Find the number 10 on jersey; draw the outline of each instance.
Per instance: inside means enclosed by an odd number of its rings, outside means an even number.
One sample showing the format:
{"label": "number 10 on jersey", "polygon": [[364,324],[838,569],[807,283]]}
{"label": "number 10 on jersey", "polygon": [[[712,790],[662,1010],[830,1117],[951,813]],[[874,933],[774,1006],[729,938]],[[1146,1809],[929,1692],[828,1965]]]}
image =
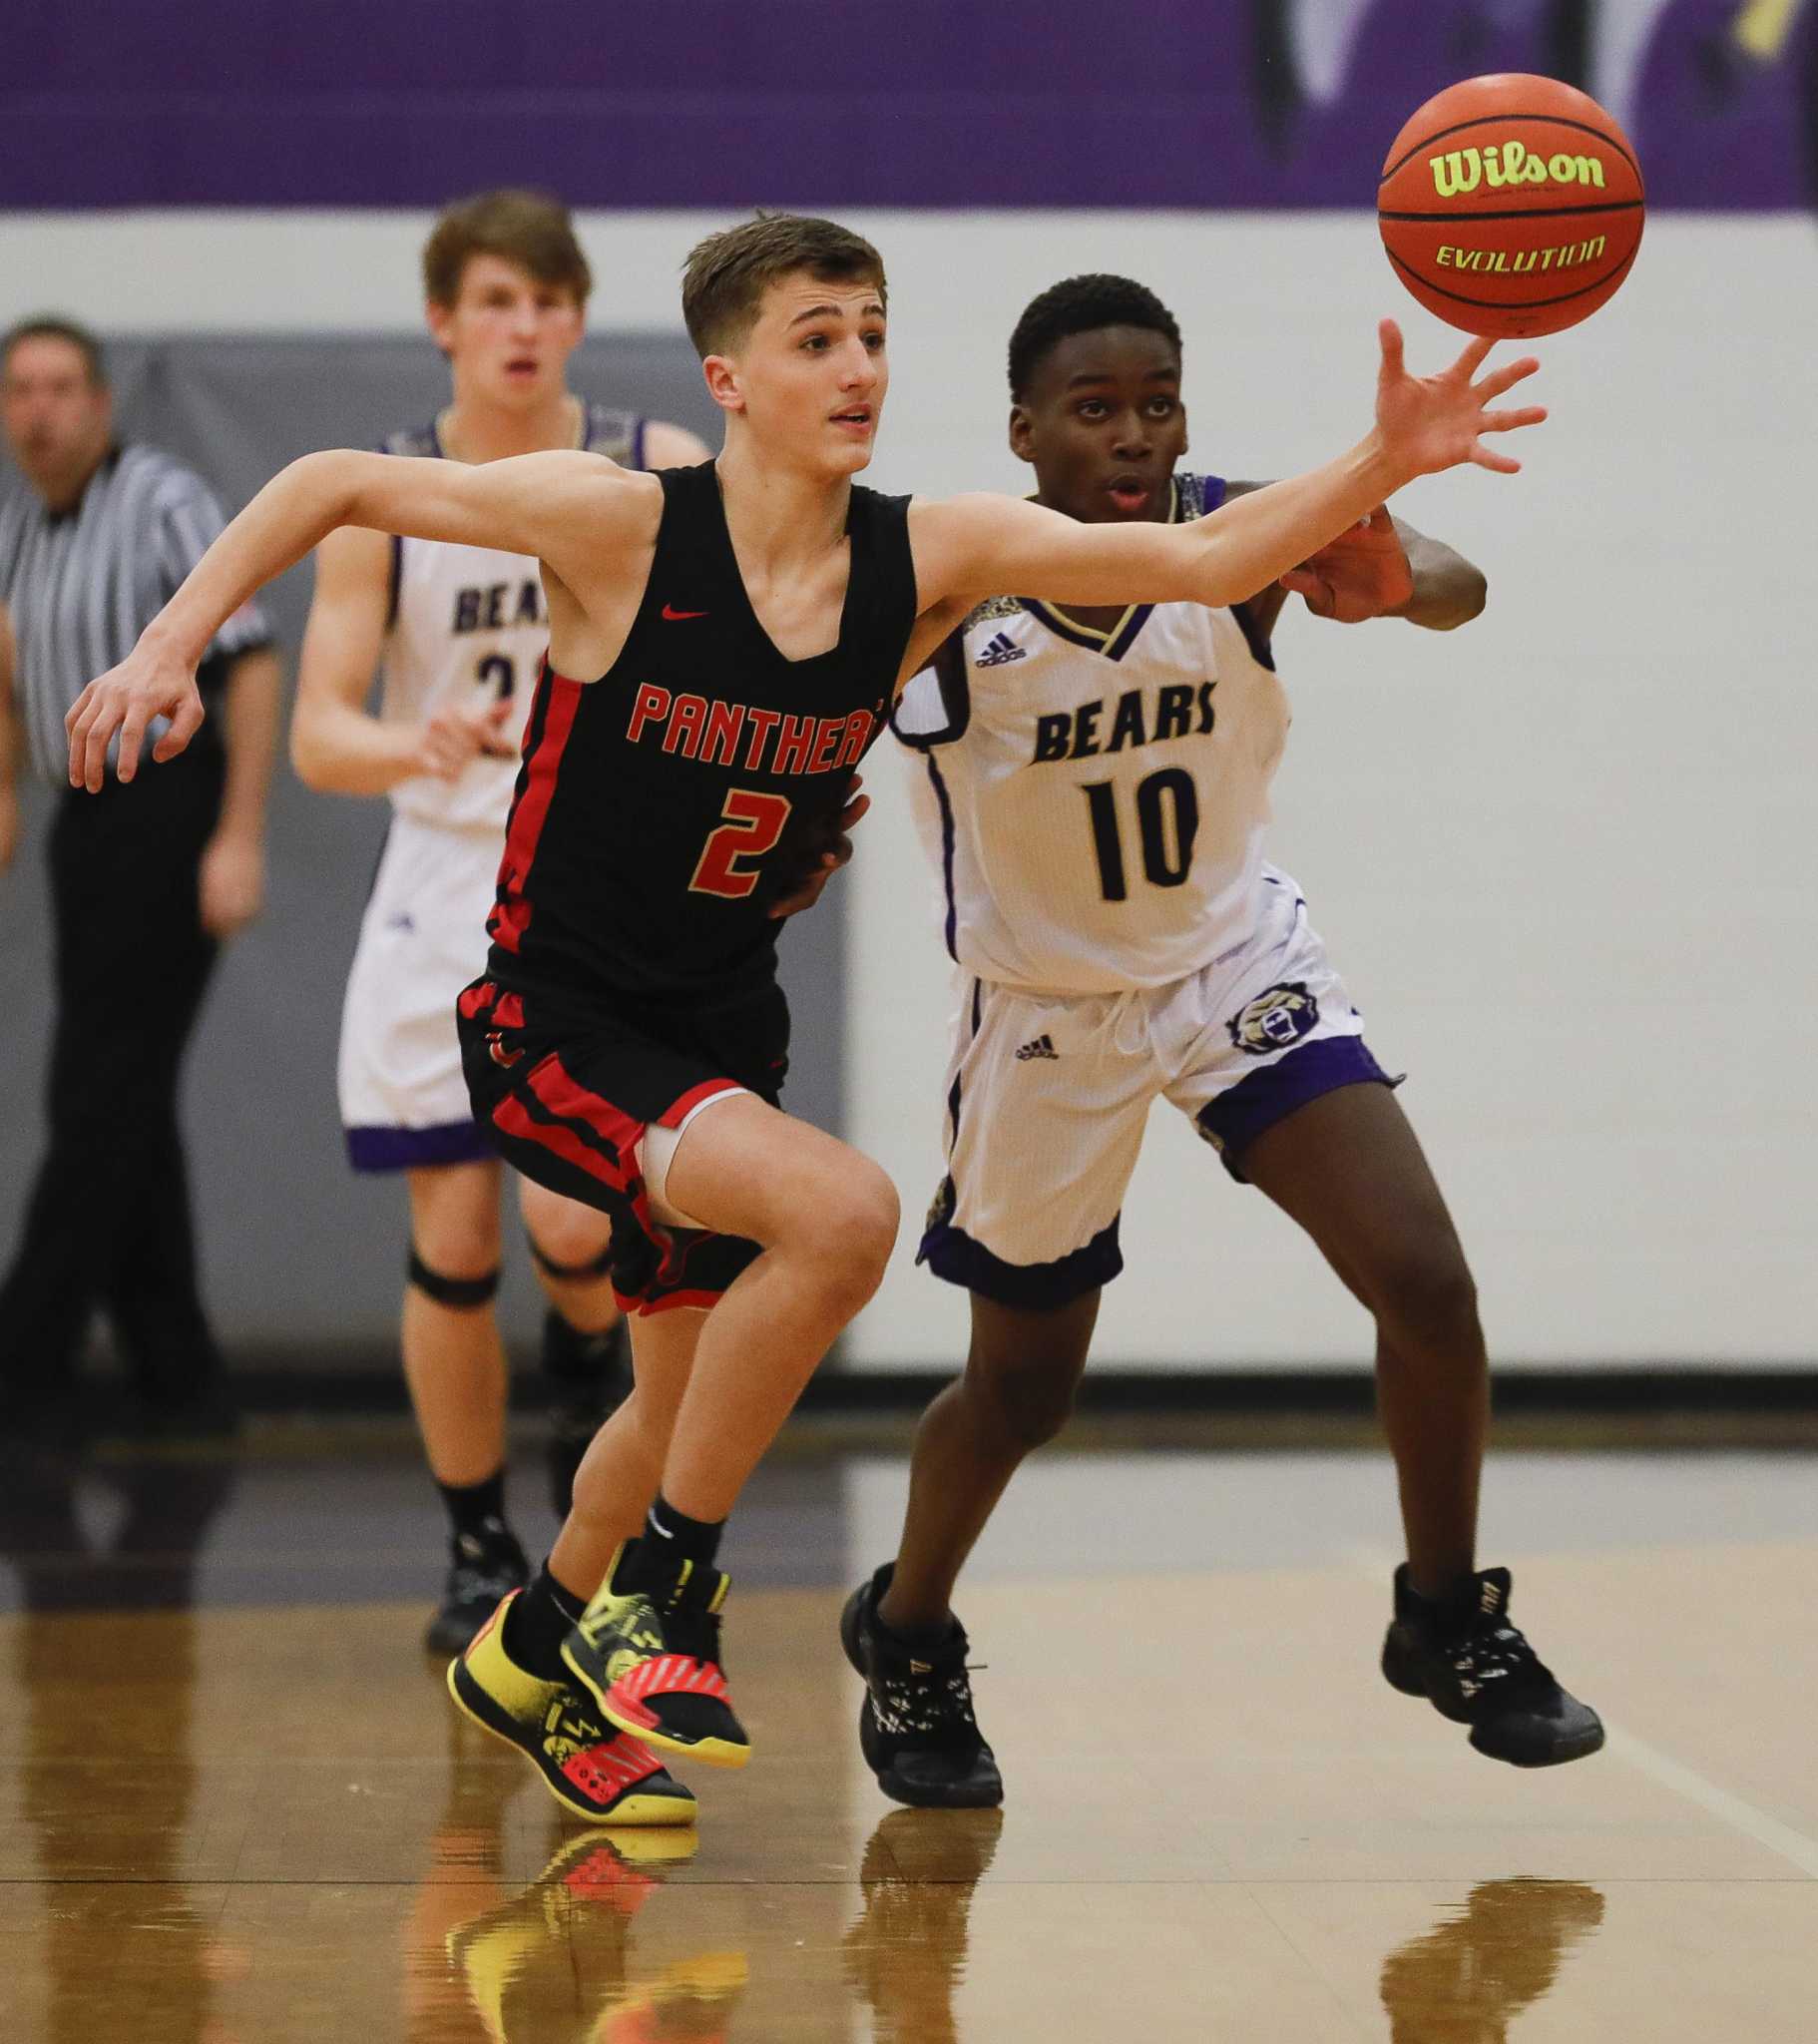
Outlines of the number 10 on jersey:
{"label": "number 10 on jersey", "polygon": [[[1167,767],[1148,774],[1135,787],[1135,807],[1143,873],[1154,886],[1173,887],[1183,884],[1189,872],[1199,819],[1196,785],[1185,768]],[[1120,817],[1116,783],[1108,780],[1081,784],[1088,801],[1092,834],[1104,900],[1111,902],[1129,899],[1123,824]]]}

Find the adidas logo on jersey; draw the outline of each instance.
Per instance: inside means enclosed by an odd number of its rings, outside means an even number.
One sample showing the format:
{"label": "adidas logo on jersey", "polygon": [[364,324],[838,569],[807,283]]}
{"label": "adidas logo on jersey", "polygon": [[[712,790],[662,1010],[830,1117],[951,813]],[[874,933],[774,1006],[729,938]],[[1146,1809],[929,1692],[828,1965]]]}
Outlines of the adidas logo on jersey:
{"label": "adidas logo on jersey", "polygon": [[1025,659],[1028,650],[1017,645],[1006,634],[1000,632],[990,640],[975,662],[977,668],[994,667]]}
{"label": "adidas logo on jersey", "polygon": [[1016,1049],[1015,1056],[1018,1061],[1026,1061],[1039,1058],[1057,1061],[1058,1055],[1048,1034],[1044,1034]]}

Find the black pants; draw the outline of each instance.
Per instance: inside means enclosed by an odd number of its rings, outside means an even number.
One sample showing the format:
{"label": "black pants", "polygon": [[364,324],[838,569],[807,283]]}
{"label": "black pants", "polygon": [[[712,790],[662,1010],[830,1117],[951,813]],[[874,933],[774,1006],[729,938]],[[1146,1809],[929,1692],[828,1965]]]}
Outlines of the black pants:
{"label": "black pants", "polygon": [[70,791],[58,809],[48,846],[55,934],[56,1016],[49,1079],[49,1146],[29,1203],[23,1234],[0,1293],[0,1346],[5,1376],[17,1386],[49,1389],[68,1376],[96,1306],[106,1311],[140,1388],[157,1399],[180,1400],[196,1392],[217,1368],[218,1356],[199,1295],[191,1204],[177,1115],[181,1061],[218,953],[200,920],[198,864],[219,817],[225,771],[223,753],[204,739],[172,763],[147,765],[129,786],[109,781],[99,795]]}

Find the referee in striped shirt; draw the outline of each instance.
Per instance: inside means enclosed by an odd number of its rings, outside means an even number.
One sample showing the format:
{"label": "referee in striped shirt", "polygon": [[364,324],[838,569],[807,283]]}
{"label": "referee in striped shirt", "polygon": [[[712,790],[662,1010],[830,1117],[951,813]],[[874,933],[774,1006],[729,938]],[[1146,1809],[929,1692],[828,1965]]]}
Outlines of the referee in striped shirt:
{"label": "referee in striped shirt", "polygon": [[264,812],[278,708],[278,671],[266,620],[250,606],[224,628],[200,673],[223,715],[224,740],[200,741],[158,772],[108,783],[98,801],[68,787],[65,715],[91,676],[121,661],[223,526],[222,512],[207,483],[171,456],[114,438],[110,391],[97,338],[68,320],[28,319],[0,338],[0,425],[29,488],[0,503],[0,867],[19,839],[16,776],[24,763],[60,792],[48,845],[55,939],[56,1022],[49,1075],[49,1146],[0,1294],[0,1391],[17,1414],[64,1405],[73,1395],[75,1366],[93,1311],[106,1311],[140,1393],[155,1414],[224,1412],[218,1353],[201,1301],[178,1106],[180,1067],[221,943],[257,914],[263,887]]}

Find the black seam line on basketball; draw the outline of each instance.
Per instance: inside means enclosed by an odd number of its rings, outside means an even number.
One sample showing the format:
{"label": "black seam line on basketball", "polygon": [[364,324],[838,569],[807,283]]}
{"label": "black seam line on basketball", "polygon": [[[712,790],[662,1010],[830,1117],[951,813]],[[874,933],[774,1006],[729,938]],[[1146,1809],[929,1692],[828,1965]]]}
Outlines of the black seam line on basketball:
{"label": "black seam line on basketball", "polygon": [[1427,212],[1379,211],[1379,220],[1391,222],[1460,225],[1513,220],[1532,220],[1584,216],[1643,209],[1644,200],[1637,200],[1605,202],[1583,206],[1524,209],[1503,209],[1485,212]]}
{"label": "black seam line on basketball", "polygon": [[1501,125],[1522,120],[1542,122],[1588,134],[1606,144],[1640,177],[1639,165],[1612,137],[1589,124],[1549,114],[1510,111],[1492,116],[1477,117],[1440,131],[1424,139],[1393,165],[1386,168],[1378,183],[1385,183],[1422,152],[1445,138],[1479,127]]}
{"label": "black seam line on basketball", "polygon": [[[1619,277],[1638,252],[1638,245],[1612,269],[1572,291],[1547,298],[1531,300],[1496,300],[1471,297],[1452,291],[1432,282],[1389,250],[1391,259],[1423,288],[1460,304],[1506,312],[1524,312],[1560,304],[1602,286]],[[1505,336],[1520,339],[1522,335]]]}

